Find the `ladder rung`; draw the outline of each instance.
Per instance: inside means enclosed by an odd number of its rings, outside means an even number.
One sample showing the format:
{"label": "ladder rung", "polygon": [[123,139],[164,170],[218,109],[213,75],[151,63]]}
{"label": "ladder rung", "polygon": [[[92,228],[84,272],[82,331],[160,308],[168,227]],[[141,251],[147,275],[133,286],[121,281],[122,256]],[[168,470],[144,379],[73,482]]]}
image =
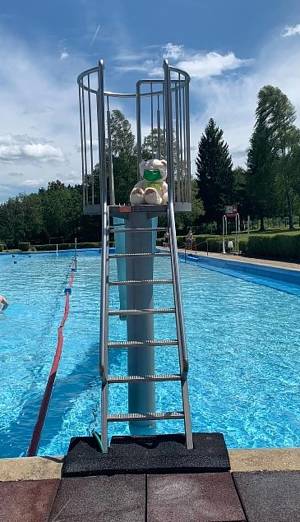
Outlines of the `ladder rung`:
{"label": "ladder rung", "polygon": [[147,375],[139,376],[141,375],[125,376],[109,376],[106,381],[110,384],[115,383],[121,383],[144,382],[154,382],[177,381],[181,381],[181,374],[162,374],[160,375]]}
{"label": "ladder rung", "polygon": [[146,227],[130,228],[118,228],[114,226],[110,227],[109,227],[111,232],[118,233],[137,232],[143,232],[160,231],[164,231],[168,230],[165,228],[167,227],[144,228]]}
{"label": "ladder rung", "polygon": [[113,348],[134,347],[158,346],[177,346],[178,344],[178,340],[166,339],[164,340],[155,340],[133,341],[135,340],[129,341],[114,341],[108,342],[108,347]]}
{"label": "ladder rung", "polygon": [[128,253],[114,254],[110,254],[109,257],[112,258],[118,258],[137,257],[170,257],[170,253],[168,252],[156,252],[154,253]]}
{"label": "ladder rung", "polygon": [[173,280],[171,279],[158,279],[154,280],[137,280],[117,281],[111,281],[109,282],[110,286],[120,286],[133,285],[150,284],[148,285],[155,284],[173,284]]}
{"label": "ladder rung", "polygon": [[147,309],[140,309],[110,310],[108,311],[108,315],[112,316],[116,316],[118,315],[122,316],[135,315],[156,314],[160,314],[175,313],[175,308],[151,308]]}
{"label": "ladder rung", "polygon": [[117,422],[147,420],[163,420],[174,419],[172,420],[184,419],[184,412],[167,412],[163,413],[157,412],[155,413],[144,413],[146,414],[138,413],[116,414],[108,416],[107,419],[108,422]]}

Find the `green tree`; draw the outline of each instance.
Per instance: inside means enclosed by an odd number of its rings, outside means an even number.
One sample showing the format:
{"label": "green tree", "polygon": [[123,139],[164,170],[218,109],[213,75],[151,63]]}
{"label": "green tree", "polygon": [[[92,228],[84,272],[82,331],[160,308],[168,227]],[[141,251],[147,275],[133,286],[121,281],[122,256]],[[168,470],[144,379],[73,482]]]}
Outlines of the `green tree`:
{"label": "green tree", "polygon": [[6,243],[10,245],[17,245],[19,241],[25,240],[25,229],[24,214],[21,201],[22,197],[23,196],[19,196],[15,198],[9,198],[8,201],[0,206],[0,238]]}
{"label": "green tree", "polygon": [[134,151],[135,138],[132,132],[130,122],[128,121],[120,110],[113,110],[111,113],[110,123],[111,139],[111,143],[112,153],[114,157],[125,156],[131,156]]}
{"label": "green tree", "polygon": [[82,206],[81,195],[79,191],[73,187],[67,187],[61,182],[58,180],[54,182],[49,182],[47,190],[41,189],[39,192],[43,207],[43,212],[45,228],[45,233],[48,238],[55,237],[62,237],[66,239],[70,239],[76,235],[76,231],[79,226],[82,213]]}
{"label": "green tree", "polygon": [[198,154],[196,160],[196,166],[197,170],[196,174],[198,187],[198,196],[203,202],[205,213],[205,220],[208,222],[214,220],[220,221],[226,205],[233,203],[232,199],[233,195],[233,185],[232,162],[228,145],[223,138],[223,131],[216,125],[215,121],[211,118],[201,138],[198,149]]}
{"label": "green tree", "polygon": [[268,141],[267,147],[270,149],[273,157],[272,165],[274,169],[274,174],[279,177],[279,185],[283,188],[288,216],[290,229],[293,229],[293,207],[295,198],[294,185],[294,170],[292,170],[292,162],[290,161],[296,148],[300,146],[300,131],[295,127],[296,113],[294,107],[288,98],[279,88],[268,85],[262,88],[258,94],[258,103],[256,111],[256,128],[262,127],[266,130],[265,137]]}
{"label": "green tree", "polygon": [[151,157],[162,159],[166,159],[166,147],[164,135],[162,128],[159,133],[158,128],[154,128],[148,135],[144,137],[142,148],[141,153],[142,151],[142,158],[146,160],[153,158]]}
{"label": "green tree", "polygon": [[248,209],[249,205],[248,203],[247,184],[248,177],[247,170],[241,167],[236,167],[238,168],[233,169],[233,201],[237,204],[240,214],[244,216],[248,213]]}
{"label": "green tree", "polygon": [[200,218],[204,215],[204,211],[203,204],[202,200],[198,198],[198,190],[197,183],[195,179],[192,180],[191,194],[192,212],[176,213],[176,226],[179,233],[185,231],[191,227],[195,227],[199,225]]}
{"label": "green tree", "polygon": [[251,215],[260,219],[260,229],[264,231],[264,217],[271,217],[274,213],[276,201],[276,194],[274,181],[275,177],[274,156],[270,139],[270,132],[262,122],[258,121],[253,132],[250,142],[250,147],[248,153],[247,163],[248,169],[248,178],[247,189],[249,200],[249,210]]}
{"label": "green tree", "polygon": [[112,112],[110,124],[111,132],[111,143],[113,167],[115,194],[115,200],[117,204],[128,203],[131,190],[135,184],[137,179],[137,156],[134,148],[135,140],[134,134],[132,132],[130,123],[119,110],[113,110]]}

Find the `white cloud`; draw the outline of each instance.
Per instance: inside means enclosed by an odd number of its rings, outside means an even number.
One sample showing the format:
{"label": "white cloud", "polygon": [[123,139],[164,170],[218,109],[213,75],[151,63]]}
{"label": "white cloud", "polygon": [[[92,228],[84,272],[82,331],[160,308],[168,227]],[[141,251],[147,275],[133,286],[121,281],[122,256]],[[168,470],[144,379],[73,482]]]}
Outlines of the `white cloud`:
{"label": "white cloud", "polygon": [[41,187],[41,186],[43,183],[43,178],[38,178],[40,179],[28,179],[24,180],[23,185],[32,189]]}
{"label": "white cloud", "polygon": [[226,54],[222,54],[215,52],[209,52],[204,54],[199,53],[187,55],[175,65],[178,67],[188,72],[190,76],[196,79],[209,78],[207,77],[218,76],[229,70],[237,69],[245,65],[249,65],[253,61],[246,59],[238,59],[232,51]]}
{"label": "white cloud", "polygon": [[16,177],[20,178],[23,177],[23,173],[21,172],[9,172],[6,174],[10,177]]}
{"label": "white cloud", "polygon": [[279,87],[289,98],[294,105],[298,115],[298,125],[300,125],[300,77],[299,73],[300,53],[300,48],[293,44],[282,43],[282,40],[274,39],[265,44],[262,48],[252,67],[244,70],[242,75],[219,76],[191,81],[191,107],[198,106],[198,111],[191,109],[191,141],[193,146],[197,146],[201,135],[210,117],[214,118],[219,126],[224,130],[224,138],[228,142],[233,159],[235,165],[245,165],[249,141],[254,125],[258,91],[265,85],[269,84]]}
{"label": "white cloud", "polygon": [[[222,75],[227,71],[238,69],[243,66],[251,64],[253,60],[239,58],[232,52],[228,52],[223,54],[215,51],[208,52],[191,50],[184,47],[184,45],[169,42],[162,46],[152,46],[144,50],[138,54],[133,54],[128,51],[123,54],[123,52],[116,57],[116,61],[122,62],[115,67],[118,71],[126,73],[137,72],[144,73],[152,77],[154,76],[161,77],[163,73],[162,68],[162,58],[168,58],[171,64],[187,71],[192,77],[196,79]],[[124,61],[131,62],[124,65]]]}
{"label": "white cloud", "polygon": [[180,57],[184,55],[184,46],[182,45],[174,44],[169,42],[162,48],[163,50],[163,58],[170,59],[178,60]]}
{"label": "white cloud", "polygon": [[297,24],[293,26],[286,26],[284,30],[281,35],[283,37],[288,37],[298,35],[300,35],[300,24]]}
{"label": "white cloud", "polygon": [[146,74],[147,75],[152,72],[156,70],[157,66],[157,62],[156,61],[151,59],[148,59],[141,62],[133,63],[129,65],[119,65],[115,68],[119,71],[128,73],[131,72],[141,72]]}
{"label": "white cloud", "polygon": [[126,49],[122,49],[119,53],[114,56],[113,60],[117,62],[126,62],[131,61],[138,62],[147,58],[149,53],[145,51],[141,52],[137,52],[127,51]]}
{"label": "white cloud", "polygon": [[62,151],[59,147],[55,147],[49,143],[45,143],[29,137],[25,135],[6,135],[4,136],[0,136],[0,161],[13,161],[15,162],[21,160],[35,160],[43,162],[54,161],[63,161],[63,155]]}
{"label": "white cloud", "polygon": [[60,55],[60,59],[61,61],[65,60],[69,57],[69,53],[66,51],[62,51]]}
{"label": "white cloud", "polygon": [[[63,68],[53,53],[46,55],[44,48],[41,56],[38,48],[30,48],[22,41],[8,33],[0,25],[0,87],[1,91],[0,102],[0,201],[20,192],[29,190],[30,184],[24,184],[24,180],[36,180],[37,186],[46,186],[49,181],[59,179],[68,183],[70,179],[77,183],[81,180],[81,160],[77,145],[79,138],[79,123],[78,92],[75,78],[79,72],[88,68],[90,64],[80,57],[73,61],[65,60]],[[22,176],[10,175],[14,173],[22,173]]]}

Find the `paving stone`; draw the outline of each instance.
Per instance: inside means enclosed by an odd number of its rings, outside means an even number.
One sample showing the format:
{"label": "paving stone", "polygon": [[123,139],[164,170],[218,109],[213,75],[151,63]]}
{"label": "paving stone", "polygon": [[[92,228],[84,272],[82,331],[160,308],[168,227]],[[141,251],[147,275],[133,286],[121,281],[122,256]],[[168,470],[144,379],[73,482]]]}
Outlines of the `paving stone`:
{"label": "paving stone", "polygon": [[230,473],[226,472],[220,473],[191,474],[157,475],[147,475],[147,522],[181,522],[185,520],[191,522],[245,522],[245,517]]}
{"label": "paving stone", "polygon": [[50,480],[18,481],[13,482],[9,481],[0,483],[0,522],[47,522],[55,496],[57,492],[60,480],[54,479]]}
{"label": "paving stone", "polygon": [[61,470],[63,462],[63,457],[47,456],[41,457],[26,457],[7,459],[0,459],[0,481],[34,480],[51,479],[59,479],[61,476]]}
{"label": "paving stone", "polygon": [[239,473],[233,473],[235,483],[241,499],[246,514],[249,522],[296,522],[300,521],[300,471],[281,471],[279,472],[261,472]]}
{"label": "paving stone", "polygon": [[145,475],[115,475],[111,476],[103,476],[79,478],[70,478],[62,479],[56,499],[50,517],[50,521],[55,522],[64,522],[68,521],[77,522],[93,522],[97,521],[114,522],[143,522],[145,518],[146,484],[146,479]]}
{"label": "paving stone", "polygon": [[270,448],[268,449],[234,449],[228,451],[230,460],[231,472],[273,471],[300,471],[300,448]]}

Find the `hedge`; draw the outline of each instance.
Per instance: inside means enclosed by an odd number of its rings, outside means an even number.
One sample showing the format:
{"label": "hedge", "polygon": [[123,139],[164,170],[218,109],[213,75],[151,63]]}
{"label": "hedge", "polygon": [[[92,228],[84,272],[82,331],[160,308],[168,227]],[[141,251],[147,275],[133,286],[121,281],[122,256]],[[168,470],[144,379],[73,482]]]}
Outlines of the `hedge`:
{"label": "hedge", "polygon": [[[249,240],[247,235],[241,235],[239,239],[239,249],[241,253],[251,257],[300,261],[300,233],[292,233],[286,232],[286,233],[250,235]],[[193,249],[206,251],[206,243],[208,243],[208,252],[222,252],[222,236],[218,235],[195,235]],[[20,242],[19,249],[23,251],[33,250],[40,251],[56,251],[56,244],[48,244],[31,246],[29,242]],[[78,244],[78,249],[83,248],[100,248],[100,242],[83,242]],[[59,250],[70,250],[74,249],[74,243],[59,243]],[[177,236],[178,248],[185,248],[186,236]],[[9,246],[0,242],[0,252],[2,252]],[[159,238],[156,244],[161,245],[165,242],[163,238]],[[234,241],[234,234],[229,237]]]}
{"label": "hedge", "polygon": [[[37,251],[55,251],[56,249],[56,244],[45,244],[43,245],[35,245],[36,252]],[[85,248],[99,248],[101,243],[97,242],[83,242],[77,244],[78,249]],[[58,249],[61,250],[70,250],[75,248],[73,243],[60,243],[62,244],[58,244]]]}
{"label": "hedge", "polygon": [[[222,236],[204,235],[195,235],[194,238],[193,249],[199,250],[206,251],[207,247],[209,252],[214,252],[218,253],[222,252],[223,248],[223,240]],[[239,249],[242,253],[246,252],[247,241],[247,237],[241,237],[240,235],[239,242]],[[186,236],[178,236],[177,238],[178,248],[185,248],[186,240]],[[234,242],[236,237],[233,235],[229,237]]]}
{"label": "hedge", "polygon": [[254,236],[250,236],[247,247],[247,255],[254,257],[260,257],[273,259],[294,260],[300,260],[300,234],[291,235],[277,234],[276,235]]}
{"label": "hedge", "polygon": [[21,251],[26,252],[30,250],[30,242],[25,242],[26,241],[22,242],[19,242],[18,247]]}

